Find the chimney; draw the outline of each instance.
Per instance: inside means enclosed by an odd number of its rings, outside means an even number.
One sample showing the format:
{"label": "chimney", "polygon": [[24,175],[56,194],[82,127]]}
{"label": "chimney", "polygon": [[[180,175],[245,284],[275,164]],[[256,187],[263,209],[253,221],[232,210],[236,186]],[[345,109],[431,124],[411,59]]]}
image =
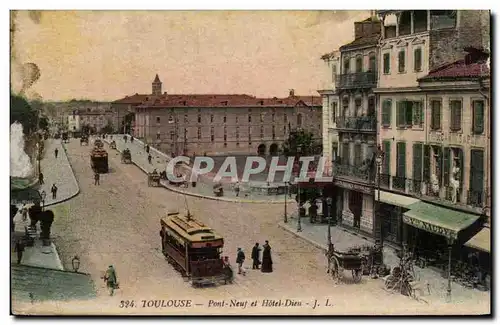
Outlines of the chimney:
{"label": "chimney", "polygon": [[289,93],[289,97],[295,97],[294,89],[290,89]]}

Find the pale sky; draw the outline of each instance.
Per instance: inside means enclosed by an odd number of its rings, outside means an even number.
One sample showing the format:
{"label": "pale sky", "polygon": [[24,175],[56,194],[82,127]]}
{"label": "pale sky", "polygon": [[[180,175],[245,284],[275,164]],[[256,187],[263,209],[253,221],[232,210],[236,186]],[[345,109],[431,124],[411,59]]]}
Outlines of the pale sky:
{"label": "pale sky", "polygon": [[19,89],[20,74],[15,67],[23,63],[35,62],[38,66],[42,75],[29,91],[39,93],[44,100],[92,99],[97,100],[113,100],[136,93],[150,93],[153,78],[157,72],[163,84],[163,91],[180,94],[199,93],[242,93],[266,97],[285,97],[292,87],[297,95],[318,95],[317,91],[329,75],[326,65],[319,57],[352,40],[354,36],[353,22],[369,17],[369,11],[45,11],[40,15],[30,15],[27,11],[18,12],[14,41],[15,59],[12,79],[13,87]]}

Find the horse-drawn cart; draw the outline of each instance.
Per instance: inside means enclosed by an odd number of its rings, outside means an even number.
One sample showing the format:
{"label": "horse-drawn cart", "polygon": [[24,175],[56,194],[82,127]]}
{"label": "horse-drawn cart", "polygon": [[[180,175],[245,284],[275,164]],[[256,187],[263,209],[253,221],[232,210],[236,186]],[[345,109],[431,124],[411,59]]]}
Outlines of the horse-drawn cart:
{"label": "horse-drawn cart", "polygon": [[127,164],[128,164],[132,163],[132,159],[130,150],[128,149],[124,149],[121,155],[121,162]]}
{"label": "horse-drawn cart", "polygon": [[351,250],[344,252],[337,251],[334,249],[334,245],[331,245],[326,253],[328,264],[328,268],[327,273],[330,273],[332,277],[337,283],[343,279],[344,270],[350,270],[354,281],[356,283],[360,282],[362,277],[363,271],[363,265],[365,264],[364,257],[359,252],[355,250]]}
{"label": "horse-drawn cart", "polygon": [[160,175],[156,172],[151,172],[153,173],[148,173],[148,186],[151,187],[159,187],[160,185]]}
{"label": "horse-drawn cart", "polygon": [[116,149],[116,143],[113,139],[113,141],[111,141],[110,146],[111,149]]}
{"label": "horse-drawn cart", "polygon": [[80,145],[82,146],[83,144],[88,145],[89,141],[88,135],[83,134],[80,139]]}

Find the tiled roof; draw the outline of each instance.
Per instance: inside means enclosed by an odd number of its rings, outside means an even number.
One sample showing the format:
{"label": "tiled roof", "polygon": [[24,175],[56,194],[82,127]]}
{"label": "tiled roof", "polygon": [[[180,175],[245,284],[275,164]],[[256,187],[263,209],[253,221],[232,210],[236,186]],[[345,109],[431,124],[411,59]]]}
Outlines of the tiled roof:
{"label": "tiled roof", "polygon": [[373,45],[373,46],[377,45],[380,37],[380,34],[374,34],[370,36],[364,36],[357,38],[353,41],[340,47],[340,51],[358,47]]}
{"label": "tiled roof", "polygon": [[188,95],[170,94],[156,97],[152,96],[148,100],[143,102],[141,106],[146,107],[221,107],[225,106],[230,107],[250,107],[265,106],[269,107],[274,106],[295,106],[301,102],[308,106],[322,106],[322,99],[318,96],[292,96],[284,98],[259,98],[248,95],[228,95],[196,94]]}
{"label": "tiled roof", "polygon": [[139,94],[135,93],[137,94],[131,96],[127,96],[123,98],[112,102],[112,103],[119,104],[140,104],[145,101],[148,97],[152,97],[154,95],[146,94]]}
{"label": "tiled roof", "polygon": [[489,76],[490,72],[486,62],[478,62],[467,64],[465,60],[461,60],[445,65],[431,71],[428,75],[424,77],[419,79],[419,81],[431,80],[438,79],[444,79],[467,78],[475,78]]}

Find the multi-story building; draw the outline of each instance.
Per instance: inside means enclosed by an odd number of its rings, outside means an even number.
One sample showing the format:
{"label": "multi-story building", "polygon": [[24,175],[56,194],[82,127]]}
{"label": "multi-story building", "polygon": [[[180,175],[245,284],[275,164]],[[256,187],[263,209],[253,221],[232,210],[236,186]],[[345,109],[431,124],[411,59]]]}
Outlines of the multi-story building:
{"label": "multi-story building", "polygon": [[71,132],[78,132],[82,131],[82,128],[87,127],[94,133],[99,133],[104,131],[102,130],[106,127],[112,126],[114,117],[113,113],[109,108],[105,109],[96,109],[89,108],[85,109],[76,109],[68,115],[68,130]]}
{"label": "multi-story building", "polygon": [[287,98],[258,98],[248,95],[203,94],[183,95],[162,93],[160,80],[156,77],[152,85],[152,95],[135,95],[113,102],[113,107],[128,112],[135,111],[133,134],[165,152],[177,154],[207,154],[211,155],[237,153],[246,154],[278,154],[282,144],[288,137],[289,131],[298,128],[312,132],[317,140],[320,141],[322,126],[321,117],[321,98],[317,96],[296,96],[292,89]]}
{"label": "multi-story building", "polygon": [[326,73],[323,79],[324,80],[318,93],[322,96],[323,105],[322,112],[323,119],[322,120],[322,147],[323,151],[322,156],[326,159],[325,166],[331,172],[332,165],[332,161],[337,159],[338,153],[338,134],[336,128],[336,124],[339,104],[338,96],[336,92],[336,80],[340,67],[340,51],[334,51],[324,55],[321,58],[327,65]]}
{"label": "multi-story building", "polygon": [[373,17],[355,23],[355,40],[340,47],[340,68],[335,80],[335,93],[338,98],[339,106],[333,113],[334,122],[332,126],[334,132],[338,133],[339,149],[339,155],[333,165],[334,186],[336,187],[337,199],[337,209],[341,215],[343,226],[351,227],[373,236],[374,175],[373,161],[376,148],[376,97],[372,90],[377,87],[377,77],[378,47],[381,25],[377,18]]}
{"label": "multi-story building", "polygon": [[[417,201],[433,203],[420,208],[421,212],[426,209],[436,215],[465,220],[474,220],[478,214],[489,213],[489,177],[488,173],[490,140],[488,127],[489,105],[489,70],[486,63],[488,55],[479,49],[489,46],[489,12],[477,10],[456,11],[442,10],[392,11],[394,10],[378,11],[383,24],[380,42],[380,63],[378,88],[374,90],[379,96],[379,143],[384,153],[380,182],[381,188],[381,212],[384,224],[383,234],[386,239],[396,243],[404,242],[403,216]],[[444,234],[450,230],[438,227]]]}

